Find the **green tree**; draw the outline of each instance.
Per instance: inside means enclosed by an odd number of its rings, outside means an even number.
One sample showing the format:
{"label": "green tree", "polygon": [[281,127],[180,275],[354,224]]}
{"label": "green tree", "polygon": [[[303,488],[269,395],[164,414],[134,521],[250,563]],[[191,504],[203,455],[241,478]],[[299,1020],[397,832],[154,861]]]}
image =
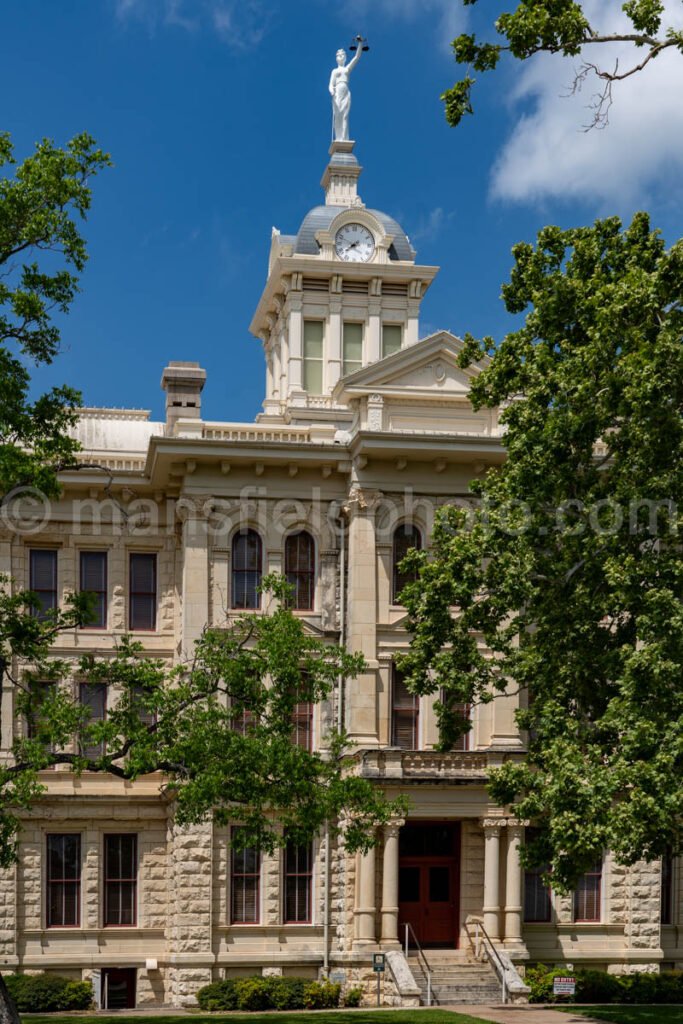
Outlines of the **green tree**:
{"label": "green tree", "polygon": [[[69,313],[88,255],[77,221],[85,219],[91,203],[90,180],[111,162],[86,132],[73,138],[63,150],[45,139],[22,164],[15,164],[10,136],[3,132],[0,136],[0,402],[0,528],[12,530],[22,502],[36,493],[49,498],[59,493],[58,471],[74,462],[78,445],[68,434],[81,395],[69,386],[55,387],[35,399],[30,396],[30,365],[50,364],[59,351],[60,331],[54,316]],[[88,599],[73,598],[64,612],[41,619],[34,594],[11,593],[12,581],[0,577],[0,683],[7,678],[18,687],[26,686],[13,671],[24,660],[43,665],[48,679],[61,673],[59,662],[47,664],[47,648],[58,633],[81,623],[89,611]],[[6,865],[14,850],[18,820],[5,798],[26,802],[31,792],[37,792],[32,769],[21,778],[17,774],[9,788],[4,775],[0,787],[0,862]],[[19,1021],[0,976],[0,1018],[4,1021]],[[66,717],[67,709],[59,707],[59,714]]]}
{"label": "green tree", "polygon": [[626,230],[615,217],[567,232],[551,226],[540,231],[537,242],[514,247],[514,268],[502,294],[509,313],[527,317],[497,348],[490,339],[466,338],[461,363],[483,366],[470,391],[475,408],[502,406],[507,460],[475,486],[475,509],[446,508],[437,519],[431,556],[415,551],[408,560],[420,576],[403,594],[415,636],[406,663],[411,685],[419,693],[445,692],[444,706],[438,708],[444,749],[467,727],[454,705],[489,702],[511,685],[523,692],[519,724],[529,735],[529,757],[492,772],[490,787],[493,798],[539,826],[538,837],[525,853],[530,864],[551,866],[554,887],[568,889],[606,847],[624,864],[683,849],[683,567],[679,531],[683,492],[683,241],[667,248],[641,212]]}
{"label": "green tree", "polygon": [[[496,69],[503,54],[508,53],[520,61],[525,61],[540,53],[577,57],[587,47],[586,53],[598,52],[615,43],[627,44],[632,52],[632,59],[625,68],[617,61],[611,68],[585,59],[575,77],[575,90],[591,73],[597,77],[601,90],[593,105],[595,126],[604,126],[607,122],[614,84],[643,70],[664,51],[673,48],[683,53],[683,31],[667,22],[665,4],[660,0],[626,0],[621,7],[631,25],[631,30],[618,32],[605,31],[591,23],[582,5],[574,0],[522,0],[514,10],[501,12],[493,21],[493,28],[498,37],[497,41],[480,42],[474,34],[461,34],[453,40],[452,46],[456,62],[467,69],[464,77],[443,93],[447,122],[456,127],[465,115],[473,112],[471,94],[475,80],[470,72],[482,73]],[[461,0],[465,6],[473,6],[477,0]]]}
{"label": "green tree", "polygon": [[91,203],[90,179],[110,163],[109,156],[96,147],[94,140],[85,132],[73,138],[63,150],[45,139],[23,163],[16,166],[9,134],[0,134],[0,284],[0,425],[0,499],[4,505],[16,487],[34,487],[51,497],[58,492],[57,470],[73,460],[77,445],[68,435],[68,428],[74,421],[73,408],[80,403],[80,394],[68,386],[56,387],[32,401],[29,395],[31,380],[28,365],[50,364],[59,351],[60,333],[54,314],[67,314],[78,290],[79,275],[87,262],[86,243],[78,229],[78,220],[85,219]]}
{"label": "green tree", "polygon": [[[205,629],[190,661],[170,670],[161,662],[145,657],[142,646],[124,637],[111,657],[84,657],[78,665],[78,676],[88,684],[104,684],[109,694],[106,721],[92,721],[89,709],[73,697],[73,664],[50,657],[50,644],[55,630],[71,627],[74,613],[64,612],[51,628],[44,626],[39,640],[21,651],[31,665],[17,680],[17,708],[32,727],[13,742],[13,763],[0,768],[0,863],[11,864],[20,827],[18,811],[30,808],[44,791],[38,772],[54,764],[68,764],[77,774],[85,770],[108,773],[127,780],[159,771],[160,785],[173,800],[178,823],[194,823],[210,818],[219,823],[240,821],[239,842],[271,850],[289,840],[304,842],[314,837],[326,823],[335,824],[343,815],[345,842],[350,850],[368,848],[373,827],[406,810],[403,803],[387,801],[376,787],[353,772],[343,757],[344,736],[330,725],[326,748],[317,753],[294,741],[293,724],[297,704],[318,704],[329,696],[336,681],[358,674],[364,659],[308,634],[302,621],[288,608],[289,585],[279,576],[264,577],[263,588],[270,605],[267,615],[243,615],[224,628]],[[0,609],[30,600],[30,594],[0,598]]]}

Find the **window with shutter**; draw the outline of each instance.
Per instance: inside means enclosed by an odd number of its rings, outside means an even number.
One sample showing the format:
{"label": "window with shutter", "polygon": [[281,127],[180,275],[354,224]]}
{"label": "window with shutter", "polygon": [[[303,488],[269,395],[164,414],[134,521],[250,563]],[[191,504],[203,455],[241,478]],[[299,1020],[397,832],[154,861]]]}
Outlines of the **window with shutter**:
{"label": "window with shutter", "polygon": [[[89,724],[104,721],[106,716],[107,687],[105,683],[82,683],[80,687],[80,704],[89,710]],[[94,743],[86,743],[81,736],[80,751],[81,755],[91,760],[95,760],[103,756],[105,752],[105,746],[104,742]]]}
{"label": "window with shutter", "polygon": [[602,859],[594,865],[593,869],[585,874],[579,881],[574,893],[574,921],[596,922],[601,920]]}
{"label": "window with shutter", "polygon": [[[258,923],[260,915],[260,853],[256,848],[250,847],[243,849],[237,849],[233,846],[231,852],[231,922],[237,924]],[[234,842],[239,829],[233,829],[232,838]]]}
{"label": "window with shutter", "polygon": [[303,343],[303,389],[310,394],[319,395],[323,393],[323,321],[308,321],[304,322]]}
{"label": "window with shutter", "polygon": [[39,605],[33,609],[34,616],[42,620],[46,618],[51,611],[57,608],[57,550],[31,549],[29,553],[29,589],[35,594]]}
{"label": "window with shutter", "polygon": [[297,610],[311,610],[314,606],[315,584],[315,545],[312,537],[306,530],[287,536],[285,543],[285,574],[287,581],[293,588],[292,607]]}
{"label": "window with shutter", "polygon": [[408,690],[401,672],[393,665],[392,670],[392,745],[403,749],[414,750],[418,749],[419,698]]}
{"label": "window with shutter", "polygon": [[[551,918],[551,890],[543,881],[543,874],[548,871],[547,865],[537,869],[526,868],[524,874],[524,921],[532,923],[550,922]],[[525,831],[525,842],[531,842],[538,831],[528,827]]]}
{"label": "window with shutter", "polygon": [[312,919],[312,871],[313,867],[312,844],[299,845],[294,843],[288,843],[285,849],[285,880],[284,919],[285,923],[310,923]]}
{"label": "window with shutter", "polygon": [[47,838],[47,860],[46,927],[78,927],[80,923],[81,851],[81,837],[77,834],[49,834]]}
{"label": "window with shutter", "polygon": [[[471,729],[459,737],[452,748],[457,751],[469,751],[471,748],[471,742],[472,732]],[[453,711],[461,717],[466,722],[471,721],[472,715],[472,710],[471,705],[463,703],[457,703],[452,705]],[[441,689],[440,696],[441,703],[445,703],[445,693]]]}
{"label": "window with shutter", "polygon": [[382,357],[384,358],[400,350],[402,346],[402,326],[397,324],[383,324],[382,331]]}
{"label": "window with shutter", "polygon": [[422,536],[420,531],[417,527],[407,524],[402,524],[395,530],[393,540],[393,587],[392,602],[398,605],[401,593],[406,585],[415,581],[417,575],[413,572],[405,572],[400,567],[409,550],[414,548],[418,550],[422,549]]}
{"label": "window with shutter", "polygon": [[313,703],[301,702],[295,705],[292,717],[293,726],[292,733],[292,742],[297,746],[308,751],[312,751],[313,711]]}
{"label": "window with shutter", "polygon": [[258,609],[260,605],[260,597],[259,588],[262,577],[262,544],[260,536],[253,530],[246,530],[235,535],[232,544],[232,607],[236,609]]}
{"label": "window with shutter", "polygon": [[104,837],[104,854],[105,870],[104,893],[104,925],[118,927],[135,925],[137,916],[137,836],[133,834],[111,834]]}
{"label": "window with shutter", "polygon": [[132,702],[137,706],[138,716],[140,721],[143,725],[148,726],[155,724],[157,720],[157,715],[155,710],[148,707],[149,703],[150,691],[140,684],[135,684],[132,688]]}
{"label": "window with shutter", "polygon": [[129,567],[129,629],[134,630],[154,631],[156,627],[157,595],[157,556],[153,553],[131,553]]}
{"label": "window with shutter", "polygon": [[98,551],[81,551],[80,556],[80,591],[94,594],[94,606],[92,616],[84,628],[106,628],[107,622],[107,553]]}
{"label": "window with shutter", "polygon": [[674,923],[673,917],[674,865],[674,859],[671,851],[668,851],[662,859],[661,868],[661,915],[660,920],[662,924],[669,925]]}
{"label": "window with shutter", "polygon": [[359,323],[343,323],[343,336],[342,340],[343,348],[343,376],[361,369],[362,365],[363,333],[363,326]]}

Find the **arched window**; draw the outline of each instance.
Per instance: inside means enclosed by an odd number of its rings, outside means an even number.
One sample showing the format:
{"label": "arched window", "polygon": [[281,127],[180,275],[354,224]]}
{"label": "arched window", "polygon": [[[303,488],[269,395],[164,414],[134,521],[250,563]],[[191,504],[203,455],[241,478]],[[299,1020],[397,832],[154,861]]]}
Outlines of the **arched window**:
{"label": "arched window", "polygon": [[292,600],[292,608],[299,610],[312,610],[314,606],[315,586],[315,547],[313,539],[308,532],[303,531],[288,535],[285,544],[285,574],[287,581],[294,589]]}
{"label": "arched window", "polygon": [[258,590],[262,576],[262,544],[260,536],[253,530],[244,530],[234,536],[232,544],[232,607],[238,609],[256,609],[260,607],[260,595]]}
{"label": "arched window", "polygon": [[406,585],[415,581],[417,575],[413,572],[402,572],[399,567],[410,549],[414,548],[418,550],[422,549],[422,536],[420,530],[416,527],[406,523],[397,527],[394,533],[393,542],[393,587],[392,600],[394,604],[399,603],[400,594]]}

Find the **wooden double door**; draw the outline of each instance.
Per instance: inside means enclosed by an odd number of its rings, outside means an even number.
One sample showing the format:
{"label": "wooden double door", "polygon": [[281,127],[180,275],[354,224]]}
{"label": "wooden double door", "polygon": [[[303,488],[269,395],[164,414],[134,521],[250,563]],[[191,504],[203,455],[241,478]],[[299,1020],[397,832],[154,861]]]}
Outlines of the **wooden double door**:
{"label": "wooden double door", "polygon": [[399,926],[409,923],[423,948],[456,947],[458,943],[459,925],[460,863],[460,823],[430,823],[404,825],[399,835]]}

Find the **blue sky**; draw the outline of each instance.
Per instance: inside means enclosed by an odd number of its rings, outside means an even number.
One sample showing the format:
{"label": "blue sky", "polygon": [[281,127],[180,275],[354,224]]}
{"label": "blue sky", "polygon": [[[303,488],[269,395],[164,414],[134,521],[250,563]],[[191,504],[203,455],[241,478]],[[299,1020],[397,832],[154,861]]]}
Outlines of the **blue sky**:
{"label": "blue sky", "polygon": [[[95,181],[92,213],[85,228],[91,256],[79,296],[63,329],[64,349],[53,367],[37,374],[38,386],[66,382],[83,390],[85,404],[150,408],[155,418],[162,416],[161,370],[170,359],[197,359],[208,372],[203,411],[207,419],[252,420],[264,395],[261,344],[247,333],[265,279],[271,226],[293,234],[307,210],[318,203],[330,134],[329,77],[336,49],[361,30],[372,47],[354,73],[351,130],[364,171],[359,188],[364,201],[399,218],[418,251],[418,260],[443,268],[423,305],[422,333],[441,327],[500,337],[511,324],[498,297],[511,265],[510,247],[520,239],[532,239],[544,223],[581,224],[613,212],[627,219],[635,209],[647,208],[669,242],[683,235],[683,57],[662,58],[650,77],[625,83],[606,131],[581,132],[590,95],[566,98],[573,67],[541,60],[528,69],[512,66],[476,88],[477,114],[458,130],[447,128],[438,95],[457,75],[447,43],[466,18],[457,0],[26,0],[3,8],[0,50],[6,87],[2,128],[11,131],[19,159],[44,135],[61,142],[86,129],[112,154],[115,166]],[[612,17],[618,3],[588,0],[596,16]],[[683,8],[677,0],[669,5],[675,19]]]}

